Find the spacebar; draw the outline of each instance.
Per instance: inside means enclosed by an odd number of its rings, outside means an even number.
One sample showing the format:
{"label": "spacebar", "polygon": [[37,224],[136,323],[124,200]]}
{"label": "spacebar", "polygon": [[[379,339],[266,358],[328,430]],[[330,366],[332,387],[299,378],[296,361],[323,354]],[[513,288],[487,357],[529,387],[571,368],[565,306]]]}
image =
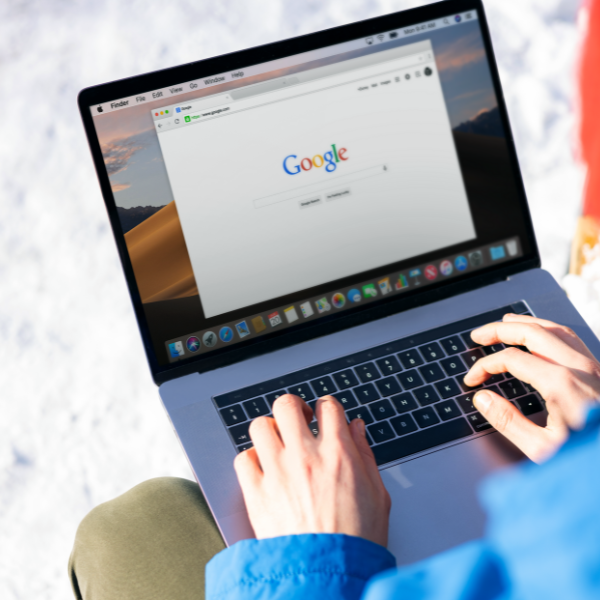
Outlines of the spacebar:
{"label": "spacebar", "polygon": [[373,447],[373,451],[378,465],[382,465],[431,448],[462,438],[472,435],[473,431],[465,419],[461,418],[405,436],[377,446]]}

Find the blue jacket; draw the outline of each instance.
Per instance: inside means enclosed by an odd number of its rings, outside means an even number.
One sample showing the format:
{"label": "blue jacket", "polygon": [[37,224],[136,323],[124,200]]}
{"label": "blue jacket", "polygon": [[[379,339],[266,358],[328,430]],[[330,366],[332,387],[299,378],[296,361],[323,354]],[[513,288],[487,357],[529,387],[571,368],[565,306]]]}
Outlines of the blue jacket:
{"label": "blue jacket", "polygon": [[385,548],[362,539],[341,535],[304,535],[240,542],[218,554],[207,566],[206,596],[208,600],[359,600],[389,600],[393,598],[417,600],[599,600],[600,593],[600,409],[590,413],[585,431],[574,434],[558,454],[541,467],[528,462],[488,479],[481,490],[481,501],[488,515],[488,525],[485,537],[406,568],[395,569],[395,559]]}

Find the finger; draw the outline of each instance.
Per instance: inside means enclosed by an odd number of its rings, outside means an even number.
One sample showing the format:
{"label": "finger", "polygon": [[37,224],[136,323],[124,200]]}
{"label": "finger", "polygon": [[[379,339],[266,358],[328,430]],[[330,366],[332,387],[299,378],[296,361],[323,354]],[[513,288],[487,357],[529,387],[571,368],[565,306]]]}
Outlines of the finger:
{"label": "finger", "polygon": [[478,360],[464,378],[464,382],[467,386],[476,387],[482,384],[492,375],[508,372],[521,381],[530,384],[545,397],[549,391],[549,387],[563,369],[539,357],[531,355],[516,348],[508,348],[495,354],[489,355]]}
{"label": "finger", "polygon": [[350,433],[358,452],[369,472],[375,472],[379,473],[374,455],[366,437],[366,431],[365,422],[361,419],[355,419],[350,424]]}
{"label": "finger", "polygon": [[535,324],[540,325],[555,335],[574,350],[585,355],[590,359],[595,360],[595,358],[583,341],[577,335],[573,330],[565,326],[560,325],[551,321],[546,320],[524,315],[508,314],[504,316],[504,322],[516,323]]}
{"label": "finger", "polygon": [[350,433],[359,456],[362,461],[364,468],[369,479],[382,493],[388,495],[388,500],[391,507],[391,499],[385,487],[372,450],[366,437],[366,431],[365,422],[361,419],[356,419],[351,422],[349,427]]}
{"label": "finger", "polygon": [[475,394],[473,401],[475,406],[491,425],[522,451],[529,458],[535,462],[542,462],[555,447],[555,443],[548,431],[538,426],[522,415],[518,409],[508,401],[492,391],[484,390]]}
{"label": "finger", "polygon": [[319,425],[319,431],[320,435],[323,440],[336,440],[347,441],[350,439],[350,435],[344,410],[341,404],[332,396],[326,396],[317,400],[316,409],[316,414]]}
{"label": "finger", "polygon": [[309,443],[313,442],[314,438],[308,426],[312,419],[313,413],[309,406],[302,400],[299,397],[289,394],[278,397],[273,406],[273,413],[283,443],[286,448],[295,449],[306,446]]}
{"label": "finger", "polygon": [[538,324],[512,323],[506,323],[492,323],[473,331],[471,335],[473,340],[482,345],[487,346],[499,343],[503,343],[514,346],[525,346],[534,354],[556,363],[574,368],[583,368],[585,363],[590,361],[548,330]]}
{"label": "finger", "polygon": [[256,450],[251,448],[237,455],[234,461],[234,467],[243,493],[246,498],[254,492],[262,482],[263,475]]}
{"label": "finger", "polygon": [[254,448],[263,471],[270,469],[278,462],[278,458],[284,447],[278,429],[277,424],[273,418],[267,417],[258,417],[250,425],[249,432]]}

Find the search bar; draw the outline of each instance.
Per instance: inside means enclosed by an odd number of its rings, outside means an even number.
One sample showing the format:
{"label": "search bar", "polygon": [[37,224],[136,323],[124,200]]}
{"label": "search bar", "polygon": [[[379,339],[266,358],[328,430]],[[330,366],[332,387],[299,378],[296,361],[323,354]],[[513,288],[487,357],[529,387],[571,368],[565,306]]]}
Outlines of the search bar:
{"label": "search bar", "polygon": [[258,209],[284,202],[295,200],[306,197],[308,195],[319,196],[342,185],[360,181],[365,179],[384,174],[388,171],[388,167],[385,164],[357,171],[346,175],[329,178],[326,182],[322,181],[317,183],[295,188],[291,190],[271,195],[253,200],[254,207]]}

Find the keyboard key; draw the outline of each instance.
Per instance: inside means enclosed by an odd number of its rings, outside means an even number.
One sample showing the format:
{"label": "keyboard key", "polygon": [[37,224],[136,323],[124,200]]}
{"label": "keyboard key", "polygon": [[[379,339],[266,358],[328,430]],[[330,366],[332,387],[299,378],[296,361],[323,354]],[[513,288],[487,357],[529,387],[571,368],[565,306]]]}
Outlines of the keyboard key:
{"label": "keyboard key", "polygon": [[396,376],[399,381],[402,385],[405,390],[409,390],[423,385],[423,382],[420,376],[416,370],[412,370],[402,373],[401,373]]}
{"label": "keyboard key", "polygon": [[441,344],[444,349],[448,355],[452,355],[464,352],[466,348],[459,335],[457,335],[446,339],[441,340]]}
{"label": "keyboard key", "polygon": [[446,376],[438,364],[434,363],[421,367],[418,369],[421,374],[427,383],[432,383],[440,380],[445,378]]}
{"label": "keyboard key", "polygon": [[312,432],[315,437],[318,435],[319,431],[318,423],[317,421],[313,421],[309,426],[310,431]]}
{"label": "keyboard key", "polygon": [[531,395],[521,398],[517,401],[520,407],[522,412],[525,416],[529,416],[536,413],[542,412],[543,408],[542,404],[536,395]]}
{"label": "keyboard key", "polygon": [[472,391],[481,389],[483,388],[483,384],[475,387],[469,386],[464,383],[464,377],[459,377],[458,380],[459,385],[462,391],[467,393]]}
{"label": "keyboard key", "polygon": [[339,389],[341,390],[356,386],[359,382],[354,373],[350,370],[347,370],[332,376]]}
{"label": "keyboard key", "polygon": [[314,399],[315,396],[307,383],[305,383],[298,385],[294,386],[288,389],[288,392],[299,397],[303,400],[307,402]]}
{"label": "keyboard key", "polygon": [[389,400],[386,399],[373,403],[369,405],[370,410],[376,420],[380,421],[381,420],[387,419],[395,415],[396,413],[391,404]]}
{"label": "keyboard key", "polygon": [[398,356],[404,368],[409,369],[423,364],[423,360],[416,349],[412,349],[398,354]]}
{"label": "keyboard key", "polygon": [[433,342],[419,348],[419,350],[427,362],[437,361],[445,356],[445,355],[438,343]]}
{"label": "keyboard key", "polygon": [[372,436],[375,443],[378,444],[387,441],[396,437],[391,427],[388,422],[384,422],[369,426],[369,432]]}
{"label": "keyboard key", "polygon": [[493,428],[482,415],[478,412],[470,415],[467,418],[469,421],[475,432],[482,431]]}
{"label": "keyboard key", "polygon": [[525,389],[527,393],[536,393],[537,391],[531,384],[521,381],[521,383]]}
{"label": "keyboard key", "polygon": [[251,421],[246,422],[230,428],[229,431],[236,445],[246,444],[251,441],[249,434],[249,428]]}
{"label": "keyboard key", "polygon": [[384,376],[394,374],[401,371],[402,367],[398,361],[394,356],[390,356],[376,361],[377,366]]}
{"label": "keyboard key", "polygon": [[496,345],[487,346],[482,348],[485,354],[487,355],[491,355],[500,352],[505,349],[503,344],[494,344]]}
{"label": "keyboard key", "polygon": [[311,381],[310,383],[312,387],[315,391],[317,395],[317,397],[321,397],[329,395],[334,394],[337,390],[330,377],[327,376],[322,378]]}
{"label": "keyboard key", "polygon": [[436,411],[442,420],[445,421],[461,416],[461,413],[456,404],[453,400],[446,400],[448,401],[441,402],[435,405],[434,407]]}
{"label": "keyboard key", "polygon": [[366,404],[374,401],[380,399],[380,396],[372,383],[370,383],[353,389],[354,392],[357,398],[362,404]]}
{"label": "keyboard key", "polygon": [[472,435],[472,430],[465,419],[461,418],[446,422],[434,427],[424,430],[386,442],[373,448],[376,461],[378,465],[383,465],[426,450],[447,443]]}
{"label": "keyboard key", "polygon": [[272,406],[276,399],[281,396],[286,394],[287,393],[284,389],[280,391],[271,393],[265,395],[265,397],[268,402],[270,406]]}
{"label": "keyboard key", "polygon": [[495,374],[497,375],[492,375],[485,383],[486,386],[493,385],[500,383],[500,382],[505,380],[505,376],[502,374]]}
{"label": "keyboard key", "polygon": [[338,401],[343,406],[345,410],[357,407],[358,403],[352,391],[350,389],[345,391],[336,393],[335,397]]}
{"label": "keyboard key", "polygon": [[480,345],[473,341],[471,337],[471,332],[469,332],[461,335],[461,337],[463,341],[467,348],[472,350],[473,349],[480,348]]}
{"label": "keyboard key", "polygon": [[235,405],[225,408],[220,411],[223,418],[226,424],[230,426],[246,421],[247,418],[241,406],[239,405]]}
{"label": "keyboard key", "polygon": [[392,418],[391,423],[397,434],[400,436],[416,431],[418,428],[416,423],[410,414]]}
{"label": "keyboard key", "polygon": [[517,379],[512,379],[507,381],[500,383],[498,387],[502,390],[502,392],[507,399],[511,400],[526,394],[525,388],[523,386]]}
{"label": "keyboard key", "polygon": [[498,386],[491,386],[486,388],[485,387],[486,391],[490,391],[495,393],[502,397],[502,394],[499,389]]}
{"label": "keyboard key", "polygon": [[269,415],[270,410],[267,404],[263,398],[256,398],[244,402],[243,406],[250,418],[255,418],[260,416]]}
{"label": "keyboard key", "polygon": [[467,370],[463,363],[458,356],[453,358],[448,358],[440,361],[440,363],[444,369],[448,376],[454,376],[460,374],[465,373]]}
{"label": "keyboard key", "polygon": [[409,392],[392,397],[391,400],[395,407],[398,413],[401,414],[411,411],[417,408],[418,406],[412,395]]}
{"label": "keyboard key", "polygon": [[397,380],[392,377],[387,378],[383,379],[376,382],[376,385],[382,397],[388,397],[395,394],[398,394],[401,390],[400,386]]}
{"label": "keyboard key", "polygon": [[481,358],[485,355],[481,349],[474,349],[461,355],[462,360],[464,361],[466,365],[469,369]]}
{"label": "keyboard key", "polygon": [[425,428],[439,423],[440,419],[439,418],[431,407],[427,407],[416,411],[411,414],[415,419],[421,428]]}
{"label": "keyboard key", "polygon": [[381,377],[374,363],[366,363],[368,364],[361,365],[355,368],[356,372],[363,383],[367,383],[375,380]]}
{"label": "keyboard key", "polygon": [[358,408],[347,411],[346,415],[349,421],[356,419],[362,419],[366,425],[372,424],[374,421],[367,407],[363,406]]}
{"label": "keyboard key", "polygon": [[432,386],[427,386],[413,391],[413,393],[416,398],[421,406],[426,406],[434,403],[439,401],[440,397]]}
{"label": "keyboard key", "polygon": [[248,443],[244,444],[237,447],[238,454],[253,447],[252,441]]}
{"label": "keyboard key", "polygon": [[477,410],[473,403],[473,399],[475,395],[475,391],[458,397],[456,399],[461,409],[465,414],[469,414]]}
{"label": "keyboard key", "polygon": [[454,379],[448,379],[441,382],[436,383],[435,386],[442,398],[445,399],[457,396],[461,394],[461,390]]}

